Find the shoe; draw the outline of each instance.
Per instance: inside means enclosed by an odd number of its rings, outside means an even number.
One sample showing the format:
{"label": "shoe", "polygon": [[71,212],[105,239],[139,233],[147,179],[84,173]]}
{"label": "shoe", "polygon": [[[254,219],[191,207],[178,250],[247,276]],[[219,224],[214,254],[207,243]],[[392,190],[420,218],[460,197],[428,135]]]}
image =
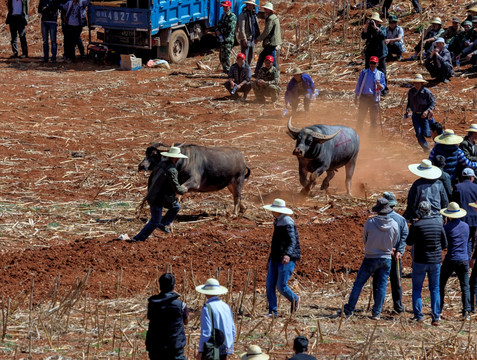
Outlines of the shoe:
{"label": "shoe", "polygon": [[400,315],[404,312],[401,310],[400,310],[393,309],[392,311],[392,315]]}
{"label": "shoe", "polygon": [[375,314],[377,315],[372,315],[371,318],[373,320],[380,320],[380,314]]}
{"label": "shoe", "polygon": [[145,240],[146,239],[142,240],[144,239],[139,239],[135,237],[130,240],[128,240],[126,241],[130,243],[139,242],[144,242]]}
{"label": "shoe", "polygon": [[414,317],[409,320],[413,321],[417,323],[419,323],[423,322],[423,319],[422,318],[418,318]]}
{"label": "shoe", "polygon": [[470,316],[469,312],[464,312],[463,315],[463,321],[468,321],[470,320]]}
{"label": "shoe", "polygon": [[[352,313],[348,313],[345,311],[344,310],[343,317],[348,318],[352,316],[354,314]],[[341,316],[342,312],[341,310],[338,310],[337,313],[338,316]]]}
{"label": "shoe", "polygon": [[164,232],[168,234],[171,233],[171,230],[167,227],[166,226],[161,224],[161,225],[158,226],[159,229]]}
{"label": "shoe", "polygon": [[445,79],[444,78],[443,83],[447,84],[451,81],[449,79]]}
{"label": "shoe", "polygon": [[23,54],[19,57],[22,58],[27,58],[30,57],[26,54]]}
{"label": "shoe", "polygon": [[56,58],[52,58],[51,61],[51,63],[56,63],[57,62]]}
{"label": "shoe", "polygon": [[43,58],[39,61],[42,63],[47,63],[48,62],[48,58]]}
{"label": "shoe", "polygon": [[17,58],[20,56],[18,54],[14,54],[9,57],[11,59]]}
{"label": "shoe", "polygon": [[431,325],[434,326],[439,326],[439,320],[434,319],[433,321],[432,319]]}
{"label": "shoe", "polygon": [[273,312],[269,313],[263,316],[266,318],[276,318],[278,317],[278,313],[274,313]]}

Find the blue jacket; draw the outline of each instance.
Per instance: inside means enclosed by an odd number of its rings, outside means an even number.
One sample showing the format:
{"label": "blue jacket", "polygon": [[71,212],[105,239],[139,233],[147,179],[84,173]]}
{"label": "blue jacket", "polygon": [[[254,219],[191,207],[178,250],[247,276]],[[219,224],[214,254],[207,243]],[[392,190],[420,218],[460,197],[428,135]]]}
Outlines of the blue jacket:
{"label": "blue jacket", "polygon": [[433,152],[434,157],[438,155],[444,156],[445,160],[445,166],[443,170],[451,176],[451,181],[455,180],[455,174],[458,162],[458,151],[459,149],[457,145],[445,145],[437,143],[433,149],[434,153]]}
{"label": "blue jacket", "polygon": [[[292,98],[296,98],[298,97],[297,88],[298,82],[294,79],[296,78],[292,78],[289,83],[288,82],[287,89],[285,95],[285,102],[289,104],[291,103]],[[314,93],[315,89],[315,88],[314,84],[311,78],[308,74],[302,74],[301,77],[304,84],[304,87],[306,91],[309,98],[311,99]]]}
{"label": "blue jacket", "polygon": [[469,203],[475,203],[477,200],[477,184],[473,183],[468,179],[456,184],[452,197],[453,201],[457,202],[461,207],[467,211],[467,215],[461,219],[465,222],[470,226],[477,226],[477,210],[469,205]]}
{"label": "blue jacket", "polygon": [[399,229],[398,243],[395,246],[396,250],[403,255],[406,247],[406,239],[408,235],[409,231],[406,219],[404,217],[394,211],[394,210],[388,214],[386,215],[391,218],[397,222]]}
{"label": "blue jacket", "polygon": [[451,261],[468,261],[469,257],[468,251],[469,235],[469,225],[464,222],[460,219],[454,219],[443,226],[446,234],[448,245],[448,249],[444,260]]}

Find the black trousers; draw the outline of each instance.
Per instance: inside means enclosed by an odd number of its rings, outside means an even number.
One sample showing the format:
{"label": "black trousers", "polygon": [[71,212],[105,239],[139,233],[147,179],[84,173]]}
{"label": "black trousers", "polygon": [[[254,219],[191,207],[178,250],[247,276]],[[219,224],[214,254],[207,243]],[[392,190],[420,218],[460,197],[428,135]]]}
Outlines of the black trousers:
{"label": "black trousers", "polygon": [[175,352],[168,351],[167,353],[161,352],[162,351],[156,352],[151,351],[147,354],[149,354],[149,359],[152,360],[186,360],[183,349],[182,349]]}
{"label": "black trousers", "polygon": [[[402,288],[401,284],[402,272],[402,261],[397,262],[393,257],[391,260],[391,268],[389,277],[390,281],[392,294],[393,304],[393,308],[397,313],[401,313],[404,311],[404,307],[402,303]],[[377,283],[377,279],[373,276],[373,298],[375,299],[376,295]],[[397,265],[399,262],[399,266]]]}
{"label": "black trousers", "polygon": [[451,65],[447,63],[443,63],[440,67],[437,65],[437,61],[432,59],[429,59],[425,61],[425,66],[428,71],[429,71],[430,75],[438,81],[441,82],[452,77],[452,73],[453,69]]}
{"label": "black trousers", "polygon": [[11,43],[12,51],[14,55],[18,55],[19,52],[17,39],[20,38],[20,41],[23,55],[28,56],[28,48],[27,43],[25,26],[22,15],[12,15],[10,18],[10,23],[9,25],[11,37]]}
{"label": "black trousers", "polygon": [[[252,86],[250,82],[246,82],[241,88],[237,90],[237,94],[238,92],[242,92],[244,95],[244,99],[246,99],[248,95],[248,94],[252,88]],[[232,87],[229,81],[228,81],[224,83],[224,87],[230,92],[232,91]]]}
{"label": "black trousers", "polygon": [[444,305],[445,289],[446,284],[450,276],[455,272],[459,280],[461,290],[461,294],[462,302],[463,306],[462,313],[466,313],[471,311],[469,288],[469,266],[467,261],[458,261],[444,260],[441,267],[440,274],[440,288],[441,314]]}
{"label": "black trousers", "polygon": [[369,110],[370,121],[372,129],[376,129],[377,125],[377,121],[379,106],[379,102],[374,101],[374,95],[361,95],[359,99],[358,114],[358,120],[357,129],[360,130],[363,126],[365,117]]}
{"label": "black trousers", "polygon": [[[388,12],[392,4],[392,0],[384,0],[382,8],[383,16],[387,18],[388,16]],[[411,0],[413,6],[415,11],[420,13],[421,9],[419,4],[419,0]]]}

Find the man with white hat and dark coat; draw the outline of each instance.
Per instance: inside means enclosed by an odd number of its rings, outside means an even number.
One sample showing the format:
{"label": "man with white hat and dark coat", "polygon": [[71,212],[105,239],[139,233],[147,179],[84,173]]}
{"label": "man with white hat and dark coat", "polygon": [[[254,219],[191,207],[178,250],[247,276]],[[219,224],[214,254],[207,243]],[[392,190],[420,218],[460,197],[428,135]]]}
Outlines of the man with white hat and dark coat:
{"label": "man with white hat and dark coat", "polygon": [[226,294],[228,289],[220,285],[219,281],[213,278],[209,278],[205,284],[196,287],[196,291],[206,295],[207,300],[201,311],[201,328],[197,358],[197,360],[201,360],[204,353],[204,344],[209,341],[212,334],[212,329],[214,329],[215,337],[215,342],[219,349],[220,360],[226,360],[229,355],[233,354],[234,350],[234,342],[236,334],[236,329],[233,320],[233,315],[230,307],[224,301],[220,300],[218,296]]}
{"label": "man with white hat and dark coat", "polygon": [[299,297],[288,287],[287,283],[292,274],[301,255],[299,239],[295,223],[289,215],[293,214],[292,210],[286,207],[285,201],[281,199],[275,199],[271,205],[264,206],[264,209],[271,211],[274,218],[274,230],[272,238],[271,251],[268,261],[268,269],[266,283],[266,289],[269,311],[268,316],[278,316],[276,290],[288,300],[291,304],[291,313],[295,312],[298,308],[299,304]]}
{"label": "man with white hat and dark coat", "polygon": [[[161,155],[167,158],[168,160],[160,162],[158,166],[153,170],[149,177],[148,184],[148,191],[146,199],[150,206],[151,218],[147,224],[143,228],[132,240],[134,242],[141,241],[145,241],[156,228],[166,233],[170,233],[168,226],[174,221],[180,209],[180,206],[176,198],[176,194],[184,194],[189,190],[184,186],[180,185],[178,178],[178,172],[175,165],[180,158],[188,158],[186,155],[182,154],[179,147],[171,147],[168,152],[161,152]],[[162,217],[163,206],[168,209],[164,217]]]}
{"label": "man with white hat and dark coat", "polygon": [[253,54],[255,45],[254,40],[260,35],[260,31],[259,27],[258,20],[255,9],[256,5],[257,6],[254,0],[247,0],[242,2],[246,5],[245,6],[242,12],[238,17],[235,31],[237,40],[241,47],[241,53],[245,54],[247,63],[251,65],[253,58]]}
{"label": "man with white hat and dark coat", "polygon": [[435,166],[434,167],[429,159],[423,159],[420,164],[410,164],[408,167],[412,173],[420,177],[412,185],[408,193],[407,203],[407,207],[403,215],[406,220],[411,223],[415,220],[419,218],[418,207],[421,202],[425,201],[429,203],[431,207],[431,215],[440,217],[440,210],[448,205],[448,198],[442,182],[438,179],[441,175],[442,170]]}
{"label": "man with white hat and dark coat", "polygon": [[189,318],[189,311],[185,303],[179,300],[180,295],[174,292],[175,279],[172,273],[165,273],[159,278],[160,294],[151,296],[148,300],[148,308],[147,317],[150,321],[146,338],[146,348],[149,354],[149,360],[186,360],[184,353],[184,348],[186,344],[186,338],[184,325],[187,325]]}
{"label": "man with white hat and dark coat", "polygon": [[433,112],[436,104],[434,96],[430,90],[423,85],[427,82],[421,74],[416,74],[412,80],[408,80],[414,85],[408,92],[408,99],[404,118],[408,118],[410,113],[412,112],[412,121],[418,143],[427,154],[431,150],[425,138],[431,136],[430,129],[430,123],[434,123]]}
{"label": "man with white hat and dark coat", "polygon": [[390,273],[391,265],[391,257],[395,252],[399,237],[399,226],[395,220],[387,216],[392,210],[387,199],[383,198],[379,198],[372,211],[377,213],[378,215],[367,220],[363,229],[363,240],[365,247],[365,256],[358,272],[349,297],[348,303],[344,305],[344,315],[351,316],[353,313],[363,287],[371,276],[375,277],[377,282],[376,287],[376,294],[374,304],[372,310],[372,319],[379,320],[385,298],[387,282]]}

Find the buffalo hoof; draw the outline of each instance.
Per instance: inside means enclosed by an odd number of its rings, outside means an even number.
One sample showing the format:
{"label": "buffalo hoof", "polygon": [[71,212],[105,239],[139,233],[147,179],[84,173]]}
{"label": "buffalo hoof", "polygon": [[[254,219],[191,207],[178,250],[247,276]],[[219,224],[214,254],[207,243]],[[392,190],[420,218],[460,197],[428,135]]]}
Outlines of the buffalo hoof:
{"label": "buffalo hoof", "polygon": [[310,195],[311,189],[303,188],[300,192],[301,195],[308,196]]}

